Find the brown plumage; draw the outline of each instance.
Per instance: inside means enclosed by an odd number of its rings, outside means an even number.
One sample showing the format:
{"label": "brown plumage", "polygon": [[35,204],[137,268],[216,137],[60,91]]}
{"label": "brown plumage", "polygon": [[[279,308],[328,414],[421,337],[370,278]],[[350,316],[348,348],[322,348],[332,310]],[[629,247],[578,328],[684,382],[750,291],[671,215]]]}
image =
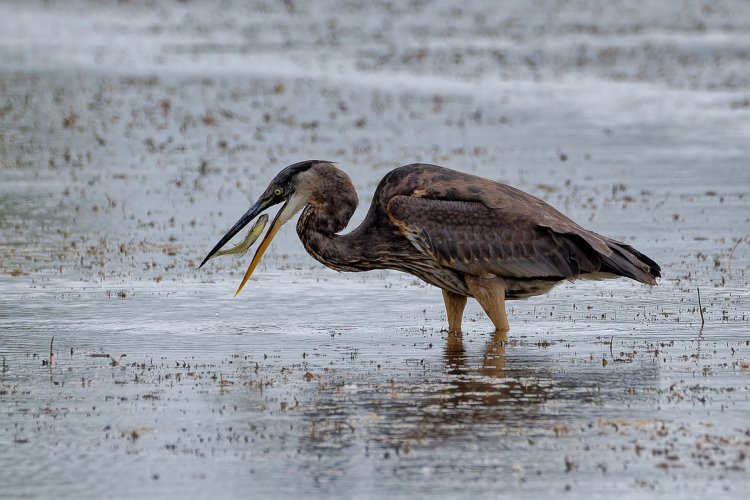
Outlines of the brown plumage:
{"label": "brown plumage", "polygon": [[279,173],[258,201],[214,248],[204,262],[245,225],[268,206],[285,201],[246,274],[242,288],[277,229],[301,209],[297,231],[307,251],[320,262],[338,271],[360,271],[376,269],[393,269],[407,272],[442,289],[452,331],[459,331],[466,296],[476,298],[500,332],[508,329],[504,303],[505,299],[520,299],[544,293],[563,280],[625,276],[649,285],[656,284],[655,278],[660,276],[660,268],[655,262],[630,246],[585,229],[540,199],[507,185],[434,165],[414,164],[395,169],[384,177],[375,191],[370,209],[361,225],[346,235],[336,234],[346,227],[359,202],[350,177],[330,162],[309,161],[291,165]]}

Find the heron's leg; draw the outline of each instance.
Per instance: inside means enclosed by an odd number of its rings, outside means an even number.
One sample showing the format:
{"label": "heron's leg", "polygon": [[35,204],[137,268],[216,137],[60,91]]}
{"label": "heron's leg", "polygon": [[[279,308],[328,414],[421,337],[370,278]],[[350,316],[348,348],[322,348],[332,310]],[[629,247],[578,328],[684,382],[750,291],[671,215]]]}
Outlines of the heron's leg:
{"label": "heron's leg", "polygon": [[467,276],[465,279],[468,287],[496,328],[496,332],[504,333],[509,331],[510,327],[507,319],[505,307],[505,282],[500,278],[483,278]]}
{"label": "heron's leg", "polygon": [[449,332],[454,333],[461,333],[462,316],[467,302],[467,297],[444,290],[442,290],[444,300],[447,313],[449,328]]}

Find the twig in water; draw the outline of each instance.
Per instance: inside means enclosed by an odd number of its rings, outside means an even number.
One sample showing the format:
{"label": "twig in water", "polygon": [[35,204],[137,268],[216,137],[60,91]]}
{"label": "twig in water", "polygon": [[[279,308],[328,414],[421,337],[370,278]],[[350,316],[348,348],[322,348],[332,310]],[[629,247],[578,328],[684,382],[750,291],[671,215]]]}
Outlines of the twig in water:
{"label": "twig in water", "polygon": [[116,358],[110,355],[109,358],[113,367],[118,367],[122,359],[123,358],[127,356],[127,355],[123,353],[118,357],[120,358]]}
{"label": "twig in water", "polygon": [[699,307],[699,311],[701,319],[701,331],[703,328],[705,323],[704,318],[703,309],[701,303],[700,292],[699,287],[697,287],[697,291]]}
{"label": "twig in water", "polygon": [[50,343],[49,352],[49,362],[48,362],[50,370],[52,368],[53,356],[53,348],[54,336],[53,336]]}
{"label": "twig in water", "polygon": [[91,353],[87,356],[94,358],[106,358],[110,359],[112,367],[118,367],[123,358],[128,356],[126,354],[122,354],[117,358],[107,353]]}
{"label": "twig in water", "polygon": [[727,271],[729,273],[731,273],[731,267],[733,256],[735,252],[735,251],[744,238],[745,237],[741,237],[736,243],[732,249],[728,260]]}

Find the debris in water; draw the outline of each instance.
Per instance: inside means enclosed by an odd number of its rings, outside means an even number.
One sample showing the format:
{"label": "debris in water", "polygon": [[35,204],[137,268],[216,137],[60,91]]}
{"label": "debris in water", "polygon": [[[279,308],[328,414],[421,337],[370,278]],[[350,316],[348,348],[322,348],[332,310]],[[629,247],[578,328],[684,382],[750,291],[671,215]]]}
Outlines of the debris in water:
{"label": "debris in water", "polygon": [[123,353],[117,358],[114,357],[107,353],[91,353],[88,357],[99,358],[106,358],[110,359],[112,367],[118,367],[122,359],[123,358],[128,356]]}
{"label": "debris in water", "polygon": [[153,432],[154,429],[149,427],[142,427],[140,428],[130,429],[121,431],[121,437],[127,437],[135,441],[143,435],[148,433]]}

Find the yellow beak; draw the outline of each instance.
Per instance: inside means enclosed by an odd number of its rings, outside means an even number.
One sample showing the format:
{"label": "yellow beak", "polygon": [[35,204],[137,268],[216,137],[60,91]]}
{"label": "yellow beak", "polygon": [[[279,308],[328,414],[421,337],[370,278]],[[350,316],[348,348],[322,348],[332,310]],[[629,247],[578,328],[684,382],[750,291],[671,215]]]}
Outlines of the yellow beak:
{"label": "yellow beak", "polygon": [[277,233],[284,223],[280,218],[283,211],[283,207],[276,216],[271,226],[260,245],[256,251],[250,264],[237,290],[234,295],[235,299],[237,297],[247,282],[256,268],[261,258]]}

